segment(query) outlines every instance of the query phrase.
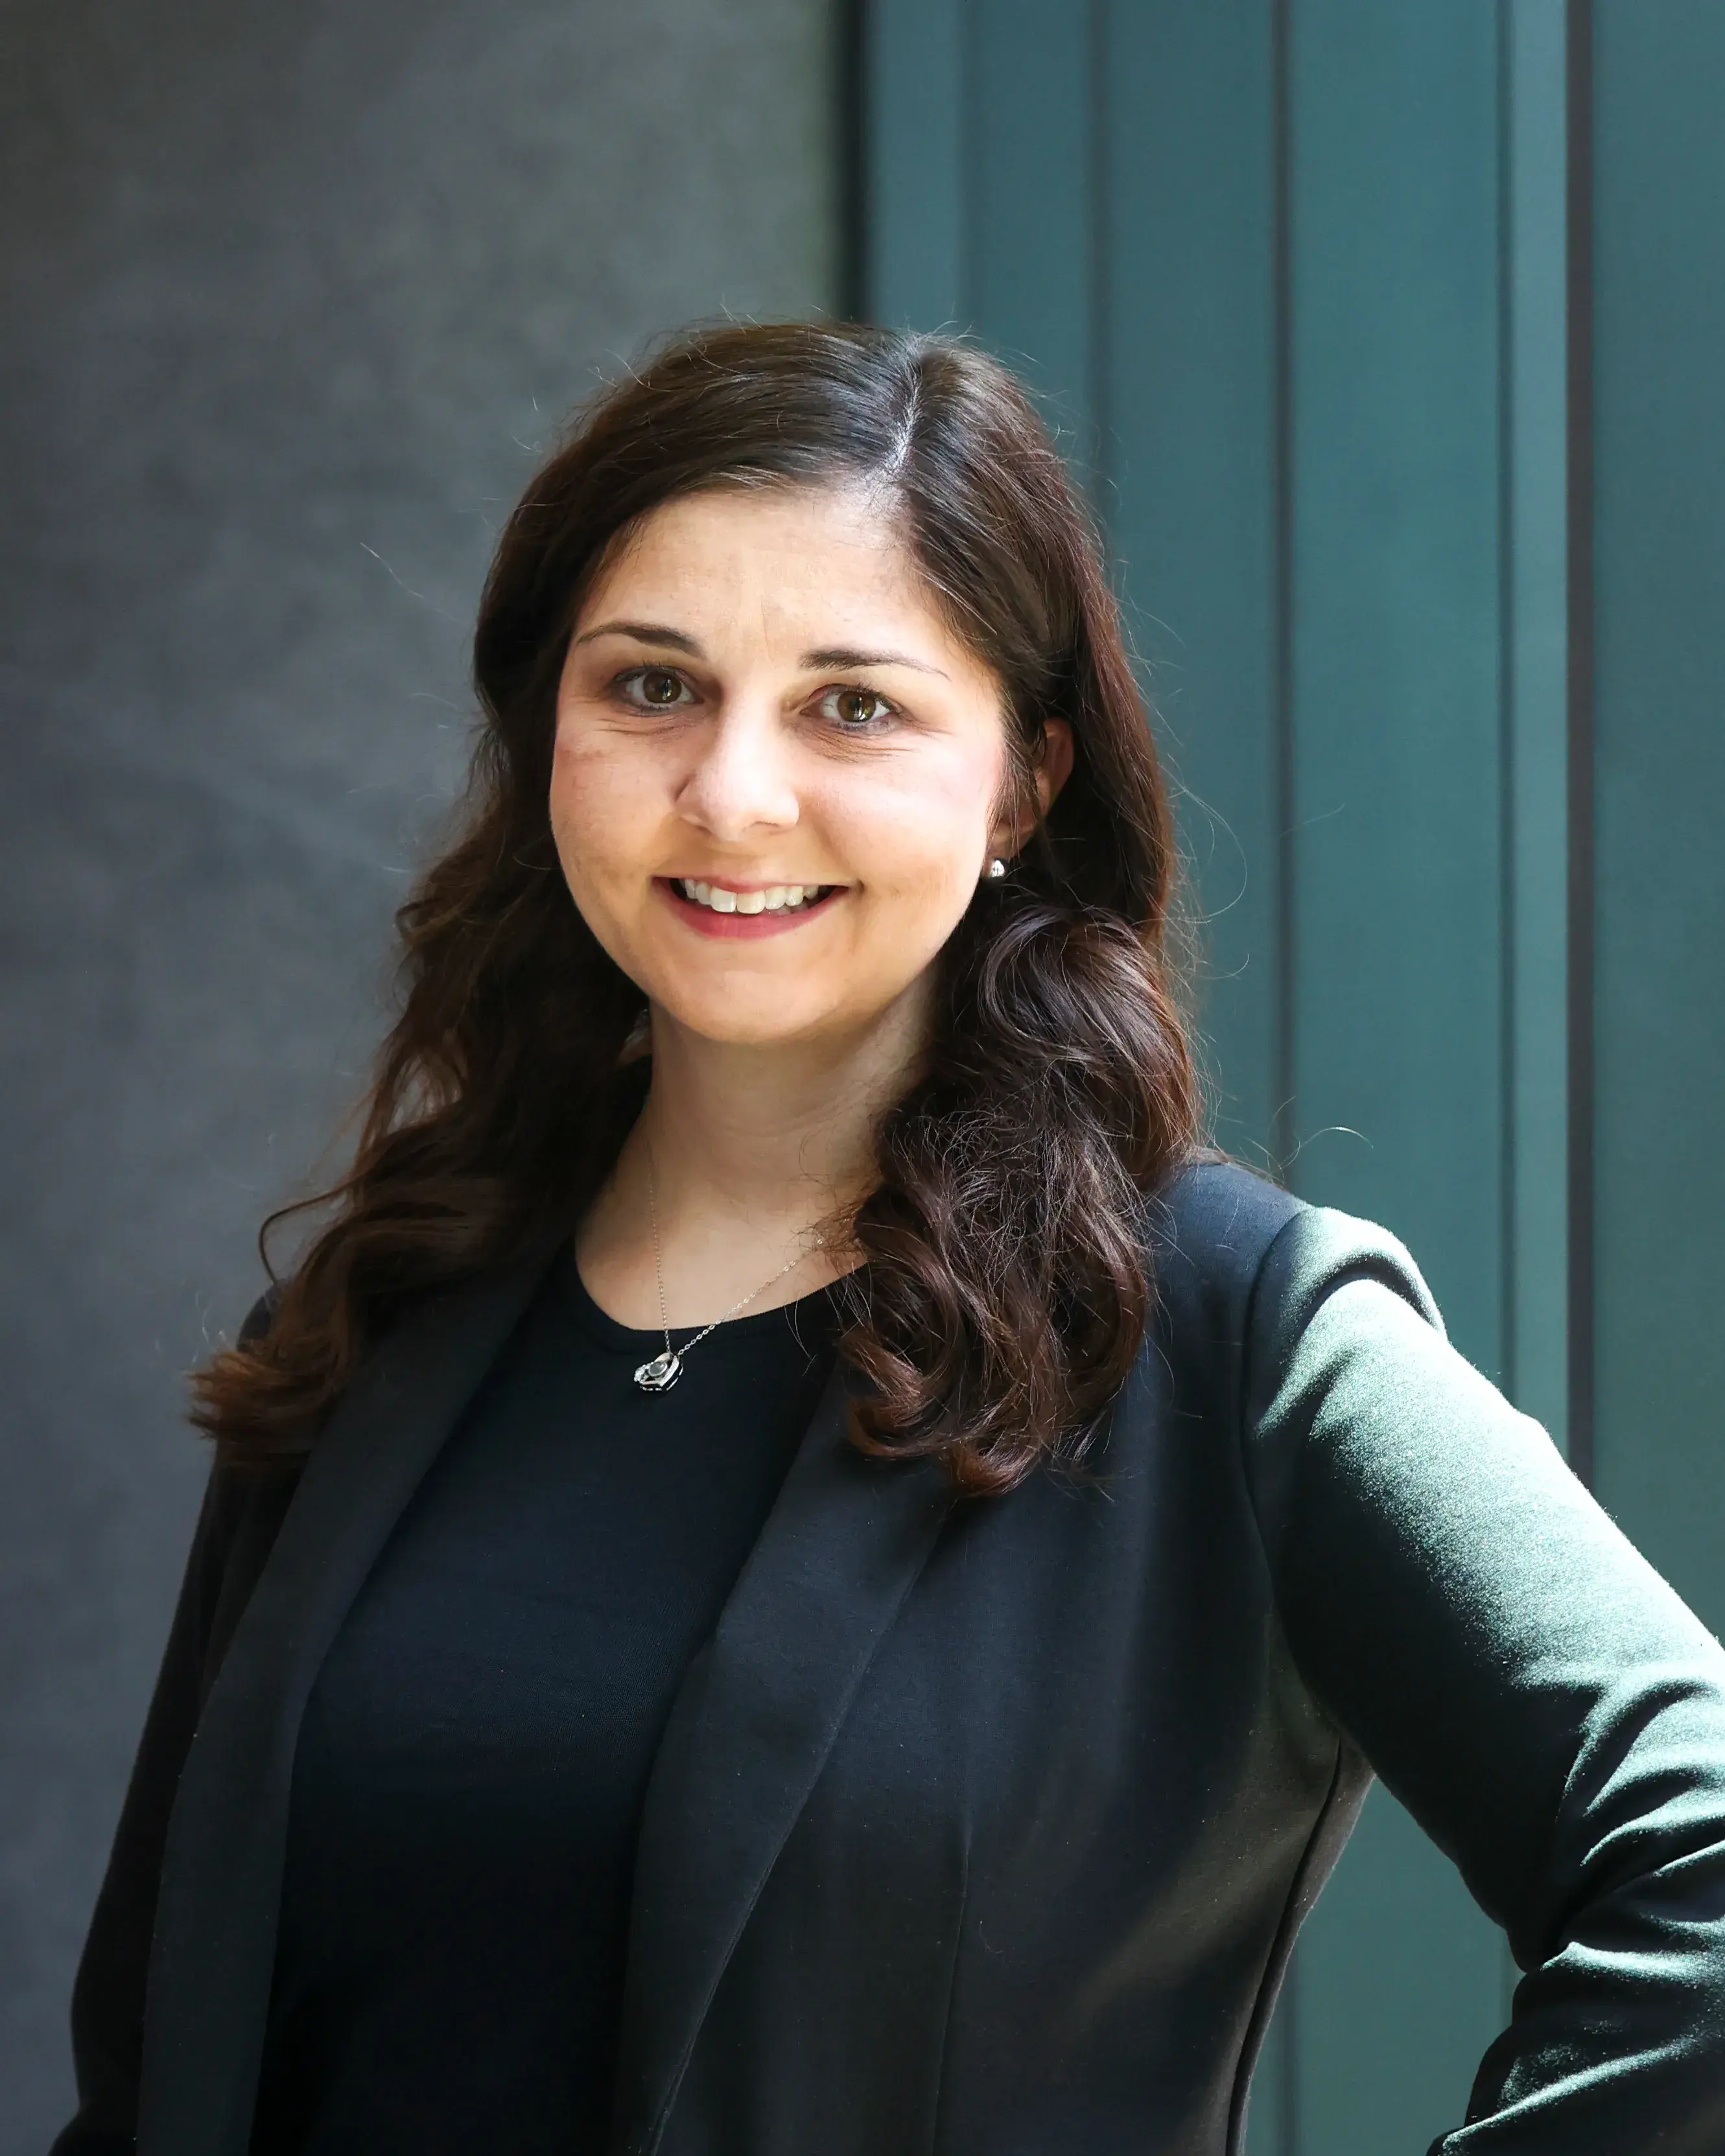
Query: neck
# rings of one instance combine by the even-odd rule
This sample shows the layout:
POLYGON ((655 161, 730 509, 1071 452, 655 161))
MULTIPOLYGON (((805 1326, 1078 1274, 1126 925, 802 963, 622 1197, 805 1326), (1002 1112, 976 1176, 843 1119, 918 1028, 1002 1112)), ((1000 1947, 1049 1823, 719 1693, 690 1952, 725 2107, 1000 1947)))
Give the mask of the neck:
POLYGON ((927 1024, 922 997, 906 997, 858 1036, 764 1045, 718 1042, 691 1034, 656 1007, 652 1013, 652 1075, 646 1102, 609 1178, 580 1229, 577 1246, 583 1277, 599 1304, 626 1323, 658 1323, 658 1284, 649 1229, 649 1161, 672 1325, 706 1322, 757 1280, 763 1281, 805 1241, 807 1257, 751 1307, 766 1308, 812 1291, 858 1261, 842 1234, 823 1244, 814 1233, 818 1224, 849 1217, 874 1184, 874 1121, 910 1080, 927 1024))
POLYGON ((921 1036, 920 1012, 896 1006, 861 1036, 766 1045, 716 1042, 692 1034, 656 1009, 653 1014, 652 1077, 646 1104, 625 1152, 649 1147, 662 1224, 690 1209, 762 1219, 810 1221, 839 1205, 859 1204, 874 1180, 873 1127, 876 1116, 907 1081, 921 1036))

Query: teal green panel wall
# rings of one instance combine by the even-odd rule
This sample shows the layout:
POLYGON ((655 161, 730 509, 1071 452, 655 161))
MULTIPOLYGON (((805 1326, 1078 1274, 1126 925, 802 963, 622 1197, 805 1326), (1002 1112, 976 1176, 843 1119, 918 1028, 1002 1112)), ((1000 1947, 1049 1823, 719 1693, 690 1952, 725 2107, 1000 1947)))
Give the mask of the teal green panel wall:
POLYGON ((880 321, 936 328, 968 321, 966 183, 965 0, 893 0, 868 8, 861 47, 865 187, 863 274, 870 311, 880 321))
POLYGON ((1278 390, 1276 59, 1271 9, 1260 0, 1150 0, 1106 13, 1100 58, 1107 93, 1099 161, 1107 295, 1101 305, 1095 403, 1105 418, 1100 501, 1109 525, 1131 629, 1157 706, 1204 946, 1200 988, 1220 1142, 1245 1158, 1265 1162, 1281 1096, 1277 943, 1279 665, 1278 390))
POLYGON ((1563 0, 1522 0, 1502 10, 1501 123, 1502 402, 1503 629, 1506 1141, 1503 1383, 1519 1404, 1567 1445, 1570 1291, 1568 1055, 1569 759, 1568 571, 1568 40, 1563 0))
POLYGON ((1067 0, 970 0, 968 15, 969 242, 968 313, 992 344, 1045 393, 1045 405, 1067 453, 1082 470, 1095 452, 1091 348, 1093 204, 1091 186, 1093 11, 1067 0))
POLYGON ((1296 1187, 1394 1227, 1416 1252, 1463 1352, 1494 1372, 1501 1366, 1500 1224, 1502 1209, 1497 179, 1497 48, 1491 0, 1449 0, 1445 8, 1384 6, 1382 0, 1307 0, 1291 15, 1292 703, 1296 1187))
POLYGON ((1725 1630, 1725 1163, 1719 1133, 1725 1106, 1725 10, 1713 0, 1603 0, 1595 11, 1594 181, 1595 747, 1595 1450, 1599 1491, 1624 1526, 1717 1630, 1725 1630))

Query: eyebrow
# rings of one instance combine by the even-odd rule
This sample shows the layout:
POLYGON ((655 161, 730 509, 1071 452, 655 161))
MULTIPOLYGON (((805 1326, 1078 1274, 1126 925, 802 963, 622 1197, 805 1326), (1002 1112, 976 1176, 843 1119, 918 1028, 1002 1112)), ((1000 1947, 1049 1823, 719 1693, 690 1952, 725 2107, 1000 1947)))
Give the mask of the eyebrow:
MULTIPOLYGON (((904 653, 834 645, 804 652, 801 663, 805 670, 828 669, 855 670, 871 667, 899 666, 948 678, 941 669, 904 653)), ((639 643, 671 649, 697 659, 706 655, 697 640, 664 624, 617 620, 601 623, 573 639, 579 645, 607 635, 624 636, 639 643)))
POLYGON ((705 656, 698 643, 685 634, 664 624, 617 620, 600 624, 575 638, 574 644, 580 645, 607 635, 622 635, 640 643, 673 649, 692 657, 705 656))
POLYGON ((848 670, 897 665, 947 678, 941 669, 903 653, 887 650, 870 650, 852 647, 831 647, 809 651, 803 655, 803 666, 808 670, 834 669, 848 670))

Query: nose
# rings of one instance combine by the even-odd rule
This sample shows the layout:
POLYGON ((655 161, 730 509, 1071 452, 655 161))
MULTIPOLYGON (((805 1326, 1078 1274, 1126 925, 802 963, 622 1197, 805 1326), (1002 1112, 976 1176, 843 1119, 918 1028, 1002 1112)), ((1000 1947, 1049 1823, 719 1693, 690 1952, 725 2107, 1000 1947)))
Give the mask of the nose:
POLYGON ((798 821, 799 806, 778 711, 763 700, 727 701, 710 726, 699 731, 695 761, 679 789, 675 804, 680 815, 721 843, 737 843, 762 831, 788 829, 798 821))

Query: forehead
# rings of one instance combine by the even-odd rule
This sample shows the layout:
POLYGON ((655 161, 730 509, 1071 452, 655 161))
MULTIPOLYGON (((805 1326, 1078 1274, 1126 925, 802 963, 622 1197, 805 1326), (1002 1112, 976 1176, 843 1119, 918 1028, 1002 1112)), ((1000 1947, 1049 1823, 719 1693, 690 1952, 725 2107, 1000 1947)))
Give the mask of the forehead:
POLYGON ((955 639, 913 555, 896 506, 880 488, 850 485, 717 488, 678 498, 650 512, 619 537, 583 601, 577 627, 620 608, 637 618, 673 622, 696 634, 747 622, 759 634, 798 638, 821 623, 850 634, 870 625, 910 632, 950 653, 957 649, 955 639))

